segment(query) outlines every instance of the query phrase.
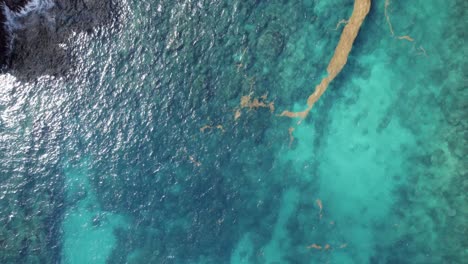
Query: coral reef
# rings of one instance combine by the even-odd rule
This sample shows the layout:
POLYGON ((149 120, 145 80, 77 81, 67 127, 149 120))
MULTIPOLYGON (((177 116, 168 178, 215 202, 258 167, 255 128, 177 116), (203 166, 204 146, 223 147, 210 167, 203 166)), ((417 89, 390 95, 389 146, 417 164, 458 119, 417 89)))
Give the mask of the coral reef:
MULTIPOLYGON (((389 38, 383 7, 375 8, 355 40, 360 13, 352 9, 353 1, 213 1, 207 6, 205 2, 163 1, 134 1, 128 9, 132 12, 125 24, 100 28, 106 21, 106 1, 60 1, 52 12, 68 12, 70 20, 57 16, 59 27, 33 33, 32 37, 63 44, 68 50, 61 59, 54 62, 64 69, 69 66, 68 55, 76 56, 78 69, 65 79, 43 76, 31 84, 8 74, 0 76, 0 81, 13 79, 0 89, 0 175, 0 209, 0 245, 7 251, 0 263, 60 263, 60 251, 82 254, 81 248, 61 248, 60 240, 78 241, 55 229, 63 224, 64 214, 76 204, 92 214, 81 222, 92 231, 100 229, 116 215, 128 216, 130 221, 101 230, 105 237, 117 237, 115 243, 107 243, 108 263, 229 263, 230 259, 251 263, 459 263, 466 258, 466 156, 466 102, 464 44, 465 25, 459 22, 468 8, 455 8, 451 2, 415 0, 394 14, 394 29, 412 26, 411 35, 424 42, 425 48, 412 44, 409 38, 389 38), (321 112, 312 121, 295 127, 296 120, 280 119, 270 113, 279 105, 291 105, 302 100, 312 76, 318 77, 326 66, 329 76, 335 75, 334 83, 344 89, 330 89, 314 109, 321 112), (89 169, 75 196, 63 201, 63 193, 71 187, 63 183, 65 163, 80 163, 83 157, 89 158, 89 169), (344 23, 337 22, 352 12, 355 20, 344 23), (334 29, 346 24, 343 37, 334 29), (355 59, 347 60, 352 44, 354 53, 355 59), (334 49, 339 60, 329 62, 334 49), (427 48, 432 57, 421 57, 427 48), (346 78, 340 72, 346 63, 346 78)), ((37 73, 32 78, 54 71, 30 69, 42 56, 22 42, 27 32, 19 32, 11 73, 18 75, 21 68, 37 73)), ((81 217, 78 209, 70 219, 81 217)), ((82 248, 94 246, 91 239, 82 248)), ((466 1, 458 1, 459 7, 468 5, 466 1)), ((312 105, 319 97, 311 97, 312 105)))
POLYGON ((267 30, 261 34, 258 38, 257 47, 256 45, 257 50, 257 54, 262 58, 259 59, 264 60, 270 58, 276 58, 280 55, 283 50, 285 44, 285 40, 280 31, 267 30))

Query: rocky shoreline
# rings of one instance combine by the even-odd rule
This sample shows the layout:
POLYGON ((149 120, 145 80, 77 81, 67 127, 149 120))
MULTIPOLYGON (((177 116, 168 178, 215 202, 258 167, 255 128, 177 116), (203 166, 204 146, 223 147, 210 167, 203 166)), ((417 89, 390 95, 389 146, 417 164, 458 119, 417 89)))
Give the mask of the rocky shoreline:
POLYGON ((7 12, 11 12, 17 14, 21 12, 32 0, 0 0, 0 60, 0 70, 4 68, 8 62, 12 47, 11 48, 11 43, 12 33, 10 28, 8 28, 8 16, 7 12))
POLYGON ((6 22, 6 17, 4 13, 4 8, 6 8, 6 4, 4 0, 0 0, 0 70, 6 64, 9 51, 9 44, 10 34, 7 29, 5 24, 6 22))
POLYGON ((118 21, 119 14, 118 5, 109 0, 102 1, 92 0, 77 3, 73 1, 63 0, 0 0, 0 71, 7 71, 22 80, 32 80, 39 76, 45 75, 54 76, 63 76, 70 72, 70 68, 73 67, 72 59, 74 55, 72 50, 64 49, 70 43, 70 37, 80 32, 90 35, 95 33, 95 28, 118 21))
POLYGON ((20 12, 28 3, 32 1, 33 0, 3 0, 8 8, 12 11, 16 13, 20 12))

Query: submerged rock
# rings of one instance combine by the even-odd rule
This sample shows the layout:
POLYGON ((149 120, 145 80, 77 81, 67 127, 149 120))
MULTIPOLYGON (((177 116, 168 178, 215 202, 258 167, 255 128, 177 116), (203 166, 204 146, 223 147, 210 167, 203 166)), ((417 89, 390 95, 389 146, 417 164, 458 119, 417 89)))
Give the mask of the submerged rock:
POLYGON ((439 166, 443 165, 447 160, 447 159, 443 150, 439 149, 437 149, 432 153, 430 158, 431 162, 432 165, 439 166))
POLYGON ((285 44, 284 36, 278 31, 266 30, 259 38, 257 44, 257 54, 264 59, 268 60, 269 59, 278 57, 282 52, 284 48, 285 44))
POLYGON ((453 217, 456 216, 457 213, 456 210, 452 209, 449 209, 447 213, 447 214, 449 217, 453 217))

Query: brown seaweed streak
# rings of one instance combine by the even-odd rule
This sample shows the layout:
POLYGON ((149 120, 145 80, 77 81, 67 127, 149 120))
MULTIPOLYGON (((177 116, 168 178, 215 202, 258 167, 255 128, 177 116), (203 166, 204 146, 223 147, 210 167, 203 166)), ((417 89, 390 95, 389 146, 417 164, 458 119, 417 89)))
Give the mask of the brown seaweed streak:
POLYGON ((392 36, 396 35, 394 33, 393 26, 392 26, 390 18, 388 14, 388 10, 387 12, 389 5, 390 7, 390 0, 385 0, 384 12, 388 26, 392 36))
POLYGON ((306 117, 314 105, 325 91, 334 78, 338 75, 345 65, 360 28, 369 12, 371 4, 371 0, 355 0, 354 4, 353 13, 344 28, 333 56, 327 68, 328 75, 315 87, 315 91, 308 97, 307 104, 307 108, 303 111, 299 112, 283 111, 280 116, 284 116, 292 118, 300 118, 298 124, 306 117))
MULTIPOLYGON (((385 0, 384 12, 389 29, 391 33, 392 37, 395 37, 395 33, 392 25, 390 17, 388 13, 388 9, 390 5, 390 0, 385 0)), ((398 41, 399 40, 405 40, 411 42, 415 41, 414 40, 411 36, 407 35, 397 36, 398 41)))

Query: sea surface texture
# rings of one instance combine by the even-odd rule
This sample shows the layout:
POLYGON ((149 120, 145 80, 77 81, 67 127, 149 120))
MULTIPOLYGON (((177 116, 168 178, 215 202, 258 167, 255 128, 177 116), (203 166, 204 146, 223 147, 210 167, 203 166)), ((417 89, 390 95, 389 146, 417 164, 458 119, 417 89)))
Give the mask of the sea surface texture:
POLYGON ((354 6, 354 0, 167 0, 42 1, 49 6, 14 18, 11 50, 7 69, 0 76, 0 263, 128 264, 242 264, 324 263, 335 264, 397 263, 420 264, 463 264, 468 258, 468 160, 468 89, 467 0, 372 0, 370 10, 362 25, 345 65, 311 108, 307 100, 324 77, 354 6), (308 115, 292 115, 308 109, 308 115))

